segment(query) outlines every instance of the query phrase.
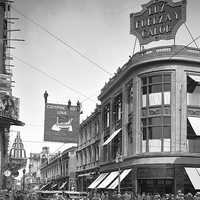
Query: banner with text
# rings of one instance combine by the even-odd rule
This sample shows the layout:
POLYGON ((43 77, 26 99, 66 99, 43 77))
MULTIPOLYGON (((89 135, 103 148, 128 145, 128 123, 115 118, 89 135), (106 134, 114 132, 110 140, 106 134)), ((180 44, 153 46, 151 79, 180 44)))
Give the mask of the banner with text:
POLYGON ((71 106, 58 104, 46 103, 45 106, 45 111, 44 132, 44 141, 60 142, 67 143, 77 143, 78 134, 80 122, 80 108, 77 106, 71 106))

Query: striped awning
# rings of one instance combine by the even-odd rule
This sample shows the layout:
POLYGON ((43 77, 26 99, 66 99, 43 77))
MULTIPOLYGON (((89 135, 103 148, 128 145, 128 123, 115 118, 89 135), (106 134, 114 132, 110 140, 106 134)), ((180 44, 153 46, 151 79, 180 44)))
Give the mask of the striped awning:
POLYGON ((97 188, 105 188, 118 176, 119 172, 117 171, 113 171, 115 172, 111 172, 104 180, 97 188))
POLYGON ((93 189, 97 187, 104 179, 108 174, 109 173, 103 173, 101 174, 90 184, 88 188, 91 189, 93 189))
POLYGON ((111 142, 114 137, 121 131, 121 128, 113 132, 110 136, 103 144, 103 146, 106 145, 111 142))
POLYGON ((185 167, 186 172, 195 190, 199 190, 200 188, 200 168, 187 168, 185 167))
POLYGON ((200 118, 196 117, 188 117, 188 119, 194 131, 197 136, 200 136, 200 118))
MULTIPOLYGON (((125 169, 120 175, 120 182, 129 174, 132 169, 125 169)), ((110 189, 114 189, 118 186, 119 182, 118 178, 117 180, 116 178, 115 181, 107 188, 110 189)))
POLYGON ((63 189, 67 183, 67 181, 63 183, 60 187, 60 189, 63 189))

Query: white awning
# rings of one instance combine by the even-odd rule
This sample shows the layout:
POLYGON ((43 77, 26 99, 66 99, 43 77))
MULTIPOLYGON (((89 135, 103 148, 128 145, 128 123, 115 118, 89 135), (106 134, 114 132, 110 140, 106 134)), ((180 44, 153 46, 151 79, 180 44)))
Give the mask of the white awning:
POLYGON ((187 174, 195 190, 199 190, 200 188, 200 168, 185 168, 187 174))
POLYGON ((92 174, 90 173, 84 173, 86 174, 81 174, 77 176, 79 177, 90 176, 92 174))
POLYGON ((105 188, 117 177, 119 172, 117 171, 113 171, 115 172, 111 172, 104 180, 97 188, 105 188))
POLYGON ((197 136, 200 136, 200 118, 196 117, 188 117, 188 119, 193 129, 197 136))
MULTIPOLYGON (((129 174, 132 169, 128 169, 124 170, 120 175, 120 181, 120 182, 129 174)), ((114 189, 118 186, 118 182, 119 180, 117 179, 107 188, 110 189, 114 189)))
POLYGON ((106 145, 111 142, 114 137, 121 131, 121 128, 113 132, 110 136, 103 144, 103 146, 106 145))
POLYGON ((96 186, 100 184, 100 182, 109 174, 107 173, 103 173, 101 174, 90 184, 88 188, 91 189, 96 188, 96 186))
POLYGON ((191 75, 187 75, 196 82, 200 82, 200 76, 191 75))
POLYGON ((65 182, 61 185, 60 189, 63 189, 67 183, 67 181, 65 182))
POLYGON ((51 186, 52 189, 56 187, 58 185, 56 184, 55 184, 51 186))
POLYGON ((51 183, 48 183, 44 185, 39 189, 42 190, 43 189, 51 183))

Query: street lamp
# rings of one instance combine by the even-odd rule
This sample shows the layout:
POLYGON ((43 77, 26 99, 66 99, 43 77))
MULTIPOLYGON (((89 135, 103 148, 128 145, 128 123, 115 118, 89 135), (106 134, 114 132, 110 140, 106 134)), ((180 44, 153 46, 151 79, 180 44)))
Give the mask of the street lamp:
POLYGON ((123 157, 118 151, 116 155, 116 160, 115 160, 117 164, 118 162, 118 195, 120 196, 121 195, 121 191, 119 190, 121 190, 120 185, 120 181, 121 183, 120 178, 120 163, 123 162, 123 157))

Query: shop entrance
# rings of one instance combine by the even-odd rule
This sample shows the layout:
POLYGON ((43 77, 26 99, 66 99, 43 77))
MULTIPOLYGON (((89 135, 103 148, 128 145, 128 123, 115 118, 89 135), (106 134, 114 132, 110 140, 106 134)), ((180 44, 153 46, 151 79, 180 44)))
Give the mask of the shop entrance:
POLYGON ((145 193, 156 194, 154 193, 165 194, 174 193, 174 180, 172 179, 139 179, 138 182, 138 193, 142 194, 143 192, 145 193))

